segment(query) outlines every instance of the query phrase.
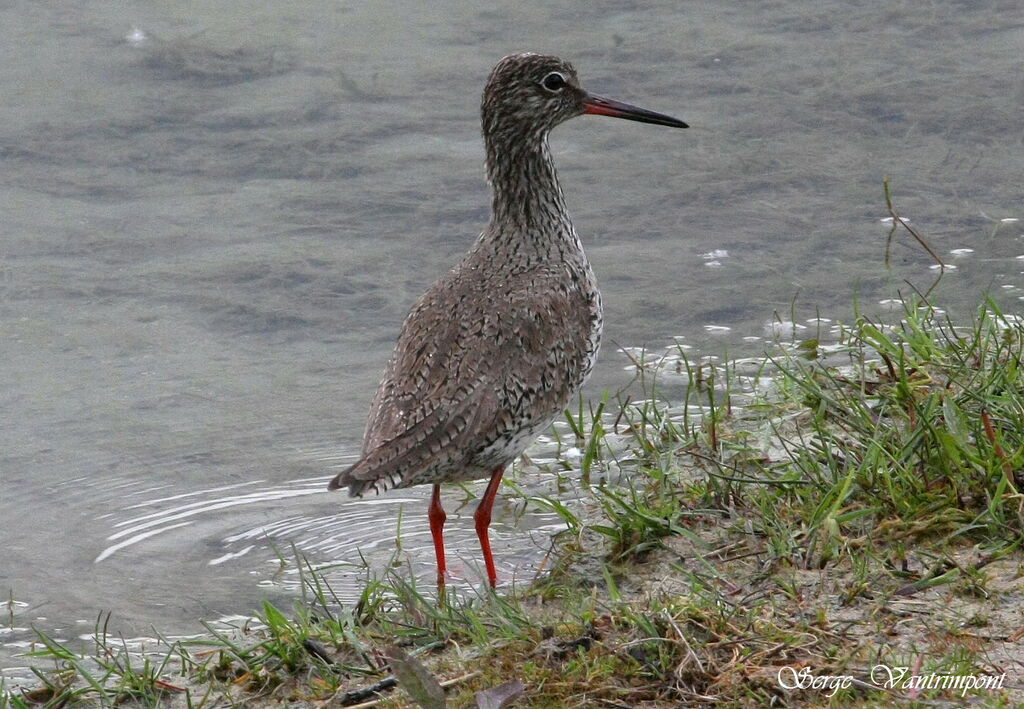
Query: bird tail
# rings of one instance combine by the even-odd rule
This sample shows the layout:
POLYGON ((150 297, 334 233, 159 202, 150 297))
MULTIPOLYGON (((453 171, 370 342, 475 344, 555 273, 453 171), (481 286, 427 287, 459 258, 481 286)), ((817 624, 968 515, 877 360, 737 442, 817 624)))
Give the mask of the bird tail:
POLYGON ((401 480, 401 476, 396 473, 366 478, 361 477, 369 467, 367 458, 363 458, 347 469, 335 476, 328 484, 328 490, 337 490, 347 486, 350 497, 361 497, 368 492, 377 495, 381 494, 397 486, 401 480))
POLYGON ((350 475, 353 469, 359 466, 359 462, 336 475, 328 484, 328 490, 332 491, 340 489, 345 486, 349 486, 349 496, 361 496, 362 491, 362 487, 359 482, 351 479, 350 475))

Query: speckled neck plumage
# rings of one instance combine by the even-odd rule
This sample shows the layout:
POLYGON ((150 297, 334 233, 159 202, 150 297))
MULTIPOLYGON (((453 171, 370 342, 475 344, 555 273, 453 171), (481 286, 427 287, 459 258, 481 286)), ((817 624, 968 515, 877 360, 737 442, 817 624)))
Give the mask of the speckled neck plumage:
POLYGON ((481 238, 485 241, 494 241, 497 248, 523 251, 524 256, 534 255, 549 258, 575 251, 582 257, 582 248, 569 216, 548 145, 547 136, 544 132, 510 138, 504 134, 485 135, 487 179, 493 191, 491 220, 481 238))

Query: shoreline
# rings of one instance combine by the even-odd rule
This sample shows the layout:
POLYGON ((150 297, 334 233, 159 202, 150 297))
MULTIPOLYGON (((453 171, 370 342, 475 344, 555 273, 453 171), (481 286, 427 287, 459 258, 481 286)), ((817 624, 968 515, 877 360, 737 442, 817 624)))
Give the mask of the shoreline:
MULTIPOLYGON (((675 707, 681 704, 728 706, 886 706, 897 700, 909 706, 959 702, 965 695, 984 707, 1024 703, 1024 621, 1017 600, 1024 589, 1024 497, 1020 493, 1024 463, 1024 325, 986 301, 971 325, 953 326, 926 302, 906 302, 900 322, 857 321, 829 346, 814 339, 778 346, 762 360, 694 363, 684 354, 636 363, 645 401, 592 404, 593 414, 566 414, 571 439, 560 447, 580 451, 566 480, 581 487, 582 509, 540 494, 524 500, 559 514, 565 523, 547 576, 508 595, 450 593, 439 601, 397 572, 368 578, 359 602, 343 605, 332 596, 325 569, 303 565, 303 595, 290 610, 264 603, 254 622, 202 639, 167 641, 163 655, 133 656, 98 629, 94 653, 86 659, 41 633, 35 663, 41 683, 31 690, 4 686, 0 707, 78 706, 227 707, 365 707, 588 706, 675 707), (664 402, 658 380, 684 378, 684 402, 664 402)), ((507 485, 502 494, 524 494, 507 485)))

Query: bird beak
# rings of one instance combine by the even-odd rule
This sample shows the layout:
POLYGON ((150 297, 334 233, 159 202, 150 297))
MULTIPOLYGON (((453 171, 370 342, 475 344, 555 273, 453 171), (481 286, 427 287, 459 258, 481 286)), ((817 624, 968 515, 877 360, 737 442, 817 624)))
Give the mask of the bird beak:
POLYGON ((602 115, 642 122, 681 128, 687 128, 689 124, 669 116, 651 111, 629 104, 586 93, 583 100, 584 114, 602 115))

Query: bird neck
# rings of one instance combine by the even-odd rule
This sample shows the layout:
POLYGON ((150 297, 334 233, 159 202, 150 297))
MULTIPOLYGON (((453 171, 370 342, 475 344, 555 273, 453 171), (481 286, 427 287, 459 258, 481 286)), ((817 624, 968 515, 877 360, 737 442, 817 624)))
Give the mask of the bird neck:
POLYGON ((578 243, 558 180, 548 144, 547 134, 511 141, 487 141, 487 177, 493 193, 490 231, 495 234, 513 232, 534 239, 567 239, 578 243))

